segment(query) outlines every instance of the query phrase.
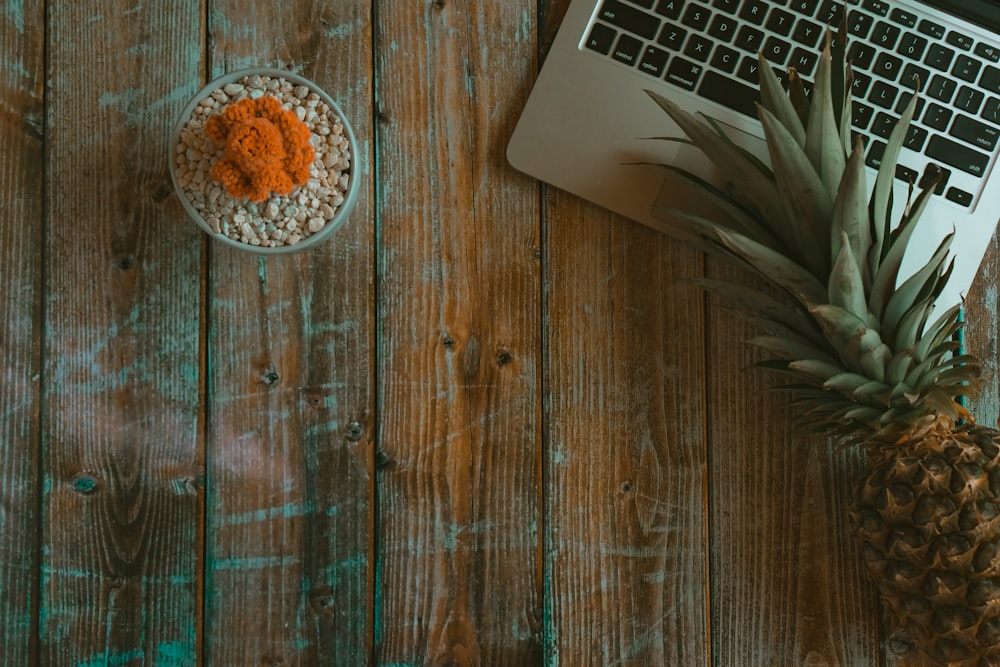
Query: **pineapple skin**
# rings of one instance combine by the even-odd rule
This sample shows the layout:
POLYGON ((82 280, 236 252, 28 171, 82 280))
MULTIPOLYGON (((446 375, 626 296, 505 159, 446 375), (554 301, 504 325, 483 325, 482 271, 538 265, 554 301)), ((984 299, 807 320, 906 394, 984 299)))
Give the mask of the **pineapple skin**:
POLYGON ((903 633, 923 654, 942 665, 970 666, 1000 664, 1000 431, 972 423, 956 424, 949 418, 935 417, 892 444, 892 452, 860 483, 849 510, 850 521, 861 542, 865 564, 885 603, 900 622, 903 633))

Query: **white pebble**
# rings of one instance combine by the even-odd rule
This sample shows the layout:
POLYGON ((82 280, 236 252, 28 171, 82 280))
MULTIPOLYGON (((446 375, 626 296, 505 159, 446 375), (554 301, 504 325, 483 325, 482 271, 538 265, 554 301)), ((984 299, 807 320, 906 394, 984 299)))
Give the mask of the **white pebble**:
POLYGON ((242 84, 233 82, 225 85, 223 89, 226 94, 230 96, 235 96, 243 92, 245 88, 242 84))
POLYGON ((309 219, 308 224, 308 228, 310 232, 314 233, 320 231, 324 226, 326 221, 323 217, 319 217, 309 219))

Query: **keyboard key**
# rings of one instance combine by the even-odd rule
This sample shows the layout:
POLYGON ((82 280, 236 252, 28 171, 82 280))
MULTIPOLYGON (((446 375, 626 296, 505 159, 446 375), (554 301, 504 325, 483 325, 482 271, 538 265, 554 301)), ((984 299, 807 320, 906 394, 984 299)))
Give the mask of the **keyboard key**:
MULTIPOLYGON (((924 144, 929 134, 927 130, 917 125, 912 124, 907 128, 907 132, 903 146, 915 152, 921 152, 924 144)), ((914 174, 914 183, 916 179, 914 174)))
POLYGON ((872 119, 874 112, 874 108, 857 101, 852 101, 852 126, 861 129, 867 129, 872 119))
POLYGON ((972 118, 960 114, 956 118, 949 134, 984 150, 991 151, 997 146, 1000 135, 1000 128, 980 122, 972 118))
POLYGON ((639 58, 643 45, 642 41, 628 34, 622 34, 612 54, 614 59, 629 65, 635 64, 639 58))
POLYGON ((929 187, 938 178, 934 191, 935 194, 940 195, 944 193, 946 186, 951 174, 951 171, 933 163, 929 163, 926 167, 917 186, 922 189, 929 187))
POLYGON ((891 10, 890 19, 908 28, 914 28, 917 23, 917 16, 910 12, 898 8, 891 10))
POLYGON ((607 56, 610 52, 617 34, 615 30, 608 26, 600 23, 595 23, 586 42, 586 47, 607 56))
POLYGON ((952 70, 952 74, 965 81, 974 82, 978 76, 982 65, 979 61, 963 54, 958 57, 952 70))
POLYGON ((711 65, 716 68, 724 71, 728 73, 734 72, 739 59, 738 52, 725 46, 721 45, 716 48, 711 61, 711 65))
POLYGON ((795 48, 792 53, 789 63, 789 67, 794 67, 799 74, 810 78, 814 68, 818 60, 818 56, 816 52, 812 50, 807 50, 800 48, 795 48))
POLYGON ((876 24, 868 40, 880 48, 887 49, 893 49, 901 32, 900 27, 881 21, 876 24))
POLYGON ((919 60, 923 55, 927 45, 928 41, 927 39, 914 33, 905 33, 902 38, 896 50, 902 55, 915 60, 919 60))
MULTIPOLYGON (((905 92, 899 96, 899 99, 895 107, 895 111, 899 114, 902 114, 908 105, 912 97, 913 93, 905 92)), ((927 100, 921 96, 917 100, 914 112, 914 119, 919 119, 927 100)))
POLYGON ((721 10, 727 13, 735 14, 737 8, 740 0, 713 0, 713 7, 721 10))
POLYGON ((923 119, 924 124, 936 130, 943 131, 947 128, 953 114, 951 110, 936 104, 932 103, 928 107, 923 119))
POLYGON ((797 24, 791 39, 797 42, 811 48, 815 47, 819 38, 823 33, 824 28, 817 24, 801 19, 797 24))
POLYGON ((687 31, 671 23, 665 23, 659 37, 657 43, 673 51, 680 51, 687 36, 687 31))
POLYGON ((945 29, 942 25, 938 24, 926 19, 920 21, 918 28, 920 32, 936 39, 940 39, 944 37, 945 29))
POLYGON ((756 54, 760 49, 762 45, 764 34, 763 32, 749 26, 744 26, 740 29, 735 42, 735 46, 740 49, 756 54))
POLYGON ((973 199, 973 195, 954 187, 948 189, 946 197, 949 200, 965 207, 969 207, 971 204, 973 199))
POLYGON ((863 8, 871 12, 885 17, 888 13, 889 7, 888 3, 882 0, 865 0, 862 4, 863 8))
POLYGON ((790 48, 789 43, 772 36, 768 38, 761 52, 767 60, 779 65, 783 64, 787 58, 790 48))
POLYGON ((628 1, 647 9, 652 9, 654 4, 655 4, 655 0, 630 0, 628 1))
POLYGON ((647 46, 644 51, 638 67, 639 70, 658 78, 663 76, 669 55, 667 51, 653 46, 647 46))
POLYGON ((888 109, 892 108, 898 92, 895 86, 882 81, 876 81, 872 87, 871 92, 868 97, 868 101, 880 107, 888 109))
POLYGON ((908 88, 919 90, 923 90, 931 76, 929 70, 914 64, 909 63, 904 66, 902 74, 900 78, 900 84, 908 88))
POLYGON ((848 58, 852 66, 857 68, 866 69, 870 69, 875 53, 875 48, 862 42, 855 42, 849 47, 848 58))
POLYGON ((903 63, 902 59, 887 53, 881 53, 876 60, 874 67, 872 68, 872 72, 888 80, 893 81, 897 78, 902 68, 903 63))
POLYGON ((972 49, 973 39, 965 34, 954 31, 950 31, 947 36, 945 41, 949 44, 966 51, 972 49))
POLYGON ((882 138, 888 138, 898 122, 898 118, 883 112, 881 112, 876 115, 873 123, 870 129, 873 134, 882 138))
POLYGON ((952 79, 944 77, 940 75, 934 75, 930 82, 928 89, 927 94, 936 99, 947 102, 951 100, 957 87, 957 83, 952 79))
POLYGON ((762 25, 765 19, 769 7, 764 0, 746 0, 739 14, 740 18, 756 25, 762 25))
POLYGON ((699 79, 704 69, 703 66, 679 57, 674 57, 668 68, 665 80, 685 90, 692 91, 696 88, 699 79))
POLYGON ((807 16, 812 16, 816 9, 819 3, 819 0, 792 0, 789 6, 793 11, 803 14, 807 16))
POLYGON ((866 38, 873 24, 873 18, 860 12, 854 11, 849 14, 848 25, 848 34, 862 38, 866 38))
POLYGON ((710 10, 698 4, 691 4, 685 12, 681 23, 696 30, 704 30, 708 24, 711 14, 710 10))
POLYGON ((979 83, 980 86, 989 92, 1000 94, 1000 69, 993 66, 987 66, 984 71, 979 83))
POLYGON ((996 98, 990 98, 987 102, 980 117, 996 124, 1000 124, 1000 99, 996 98))
POLYGON ((737 26, 737 21, 717 13, 712 22, 709 32, 709 35, 723 42, 730 42, 733 38, 736 32, 737 26))
POLYGON ((704 80, 698 91, 699 95, 716 102, 745 115, 757 118, 756 103, 760 97, 757 90, 735 80, 721 75, 709 69, 705 75, 704 80))
POLYGON ((978 56, 994 63, 1000 62, 1000 48, 988 44, 980 41, 974 48, 974 53, 978 56))
POLYGON ((656 34, 661 22, 659 18, 616 0, 605 0, 599 13, 598 17, 602 20, 623 30, 640 36, 646 39, 652 39, 656 34))
POLYGON ((871 76, 859 71, 853 71, 853 75, 852 94, 854 98, 859 99, 864 98, 867 92, 872 80, 871 76))
POLYGON ((912 184, 916 182, 918 175, 917 171, 900 164, 897 164, 895 171, 895 177, 898 179, 912 184))
POLYGON ((980 90, 966 86, 962 86, 959 90, 955 100, 955 106, 968 113, 974 115, 978 113, 985 98, 985 94, 980 90))
POLYGON ((880 166, 886 147, 886 143, 877 140, 872 142, 868 150, 868 154, 865 162, 867 166, 877 170, 880 166))
POLYGON ((713 45, 712 41, 702 35, 692 34, 688 41, 684 50, 684 54, 700 62, 707 62, 713 45))
POLYGON ((679 18, 684 5, 684 0, 661 0, 654 11, 658 14, 672 20, 676 20, 679 18))
POLYGON ((745 56, 741 62, 737 75, 741 79, 755 85, 759 85, 759 73, 758 68, 759 64, 757 58, 752 56, 745 56))
POLYGON ((817 20, 821 21, 824 25, 833 26, 838 26, 842 20, 844 9, 844 4, 835 0, 825 0, 822 6, 816 16, 817 20))
POLYGON ((929 49, 926 57, 924 63, 931 67, 942 71, 946 71, 950 65, 955 53, 953 50, 938 44, 932 44, 929 49))
POLYGON ((771 11, 766 24, 767 29, 784 36, 786 36, 790 34, 795 19, 792 14, 779 8, 776 8, 771 11))
POLYGON ((932 159, 940 161, 955 168, 976 176, 982 176, 989 161, 989 156, 978 151, 939 135, 934 135, 927 146, 926 154, 932 159))

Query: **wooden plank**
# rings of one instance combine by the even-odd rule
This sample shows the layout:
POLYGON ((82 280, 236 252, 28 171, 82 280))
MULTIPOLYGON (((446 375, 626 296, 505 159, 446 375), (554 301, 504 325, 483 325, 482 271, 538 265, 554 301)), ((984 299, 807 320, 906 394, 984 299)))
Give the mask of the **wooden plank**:
POLYGON ((0 629, 0 664, 12 667, 36 663, 37 655, 35 614, 38 602, 38 569, 37 532, 40 521, 38 502, 41 490, 38 477, 40 356, 41 350, 41 260, 43 209, 43 167, 44 5, 15 3, 0 14, 0 159, 5 168, 0 169, 0 201, 4 201, 5 223, 0 228, 0 352, 4 366, 0 391, 0 509, 0 609, 0 629))
POLYGON ((199 420, 199 347, 201 239, 171 194, 166 158, 173 117, 198 85, 203 38, 203 7, 198 0, 130 5, 109 1, 87 3, 63 0, 46 3, 48 56, 45 258, 44 475, 40 635, 42 664, 193 664, 198 653, 200 609, 199 528, 203 502, 199 481, 203 469, 199 420))
POLYGON ((379 664, 434 665, 534 665, 540 662, 541 605, 538 555, 540 527, 538 450, 540 406, 538 207, 537 187, 505 165, 504 148, 535 71, 532 0, 437 2, 382 2, 378 9, 377 61, 379 210, 379 320, 380 432, 378 616, 376 654, 379 664))
MULTIPOLYGON (((553 189, 544 190, 545 288, 548 316, 545 343, 548 432, 544 455, 547 498, 545 508, 546 664, 659 665, 709 665, 707 520, 707 467, 703 410, 705 362, 702 296, 682 280, 702 272, 700 257, 656 232, 553 189)), ((552 36, 567 2, 543 3, 544 34, 552 36)))
POLYGON ((354 152, 356 173, 365 180, 360 200, 344 227, 316 249, 294 256, 263 258, 213 242, 211 250, 209 453, 206 663, 222 665, 365 665, 369 658, 372 629, 371 506, 374 420, 373 345, 374 228, 371 223, 373 178, 368 169, 371 138, 371 4, 345 0, 337 2, 212 0, 209 16, 214 75, 255 65, 291 69, 318 83, 344 108, 360 140, 354 152))
POLYGON ((545 457, 548 498, 546 505, 546 635, 548 664, 657 665, 708 665, 706 466, 702 403, 704 384, 701 296, 679 279, 700 270, 698 257, 645 227, 601 211, 570 196, 550 190, 546 197, 546 290, 549 313, 546 341, 549 431, 545 457))
POLYGON ((1000 337, 1000 301, 997 296, 1000 283, 1000 239, 994 235, 979 273, 970 291, 966 304, 966 318, 965 337, 966 351, 979 357, 984 371, 978 399, 970 402, 970 409, 979 423, 996 427, 1000 421, 1000 337))
MULTIPOLYGON (((872 585, 865 579, 859 546, 848 527, 846 508, 855 483, 865 471, 862 456, 856 452, 833 452, 821 438, 793 435, 784 403, 788 396, 766 391, 782 380, 750 366, 764 355, 742 343, 761 332, 734 315, 728 305, 712 297, 708 311, 708 349, 712 351, 708 372, 709 390, 707 402, 710 449, 711 528, 712 648, 714 662, 721 665, 875 665, 881 656, 878 640, 879 606, 872 585)), ((749 283, 748 275, 713 264, 712 275, 749 283)))

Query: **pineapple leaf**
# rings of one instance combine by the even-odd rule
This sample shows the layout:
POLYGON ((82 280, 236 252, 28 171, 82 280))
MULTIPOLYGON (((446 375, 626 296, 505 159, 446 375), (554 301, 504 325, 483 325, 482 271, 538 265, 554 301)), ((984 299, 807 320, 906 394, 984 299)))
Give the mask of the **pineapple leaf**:
POLYGON ((865 260, 871 241, 867 202, 867 192, 864 151, 863 145, 859 139, 846 164, 834 208, 832 230, 833 250, 839 251, 842 234, 846 234, 854 258, 861 265, 863 280, 867 285, 870 281, 865 260))
POLYGON ((706 197, 707 201, 721 209, 735 224, 734 228, 738 231, 746 234, 783 254, 788 254, 788 249, 770 228, 740 201, 713 184, 690 172, 675 165, 661 164, 660 166, 689 181, 695 186, 694 191, 706 197))
POLYGON ((810 318, 797 306, 792 306, 746 285, 722 280, 706 278, 692 278, 689 282, 708 292, 713 293, 750 311, 758 314, 769 320, 785 326, 819 345, 829 344, 810 318))
POLYGON ((810 104, 808 96, 805 91, 805 85, 795 68, 788 69, 788 77, 789 83, 788 96, 799 118, 800 122, 803 127, 807 124, 809 115, 810 104))
POLYGON ((791 247, 792 236, 786 232, 792 225, 786 218, 780 194, 770 172, 759 161, 750 158, 744 150, 736 146, 724 133, 719 133, 655 91, 645 91, 670 117, 705 155, 714 164, 725 172, 729 180, 742 186, 741 192, 747 203, 757 210, 759 217, 780 226, 782 240, 791 247))
POLYGON ((841 232, 840 251, 837 256, 831 271, 828 286, 829 301, 834 305, 842 308, 868 323, 868 308, 861 271, 846 233, 841 232))
POLYGON ((800 359, 789 363, 789 367, 802 372, 818 379, 824 380, 832 376, 847 372, 839 362, 831 363, 826 361, 815 359, 800 359))
POLYGON ((909 386, 904 383, 908 370, 911 370, 915 361, 914 353, 912 348, 906 348, 901 351, 896 353, 887 366, 886 375, 886 382, 898 386, 905 385, 909 390, 909 386))
POLYGON ((791 134, 800 148, 804 148, 806 144, 806 132, 801 119, 790 97, 786 94, 772 68, 760 52, 758 56, 758 70, 760 74, 760 83, 761 97, 763 106, 773 113, 778 120, 791 134))
POLYGON ((823 303, 826 299, 826 291, 822 284, 807 270, 778 253, 752 239, 731 231, 718 229, 717 236, 721 243, 745 260, 766 277, 784 289, 801 302, 807 308, 823 303))
MULTIPOLYGON (((880 163, 873 192, 870 200, 869 213, 873 230, 873 246, 869 259, 871 274, 876 276, 885 253, 891 221, 891 214, 895 174, 899 153, 906 138, 910 123, 914 114, 917 96, 913 95, 899 120, 891 132, 880 163)), ((874 310, 875 314, 880 314, 878 310, 874 310)))
POLYGON ((805 150, 809 160, 820 177, 827 193, 830 198, 837 192, 845 166, 845 153, 835 110, 835 104, 831 87, 831 56, 828 42, 819 59, 808 124, 806 130, 805 150))
POLYGON ((763 126, 772 163, 775 170, 775 179, 785 207, 787 218, 795 221, 792 231, 795 247, 804 264, 815 276, 824 278, 829 275, 831 256, 828 226, 832 217, 833 200, 808 157, 796 143, 792 136, 769 110, 759 107, 758 114, 763 126))
MULTIPOLYGON (((933 292, 938 285, 936 278, 942 274, 941 266, 947 259, 954 233, 947 236, 941 243, 930 260, 914 274, 903 282, 891 295, 885 309, 882 319, 883 331, 887 337, 895 337, 900 322, 907 313, 909 309, 918 307, 929 296, 933 296, 933 292)), ((932 303, 926 305, 932 308, 932 303)))
POLYGON ((747 339, 746 343, 777 355, 782 359, 789 360, 805 358, 817 359, 829 363, 836 363, 835 358, 824 350, 808 342, 800 340, 792 340, 778 336, 758 336, 747 339))

